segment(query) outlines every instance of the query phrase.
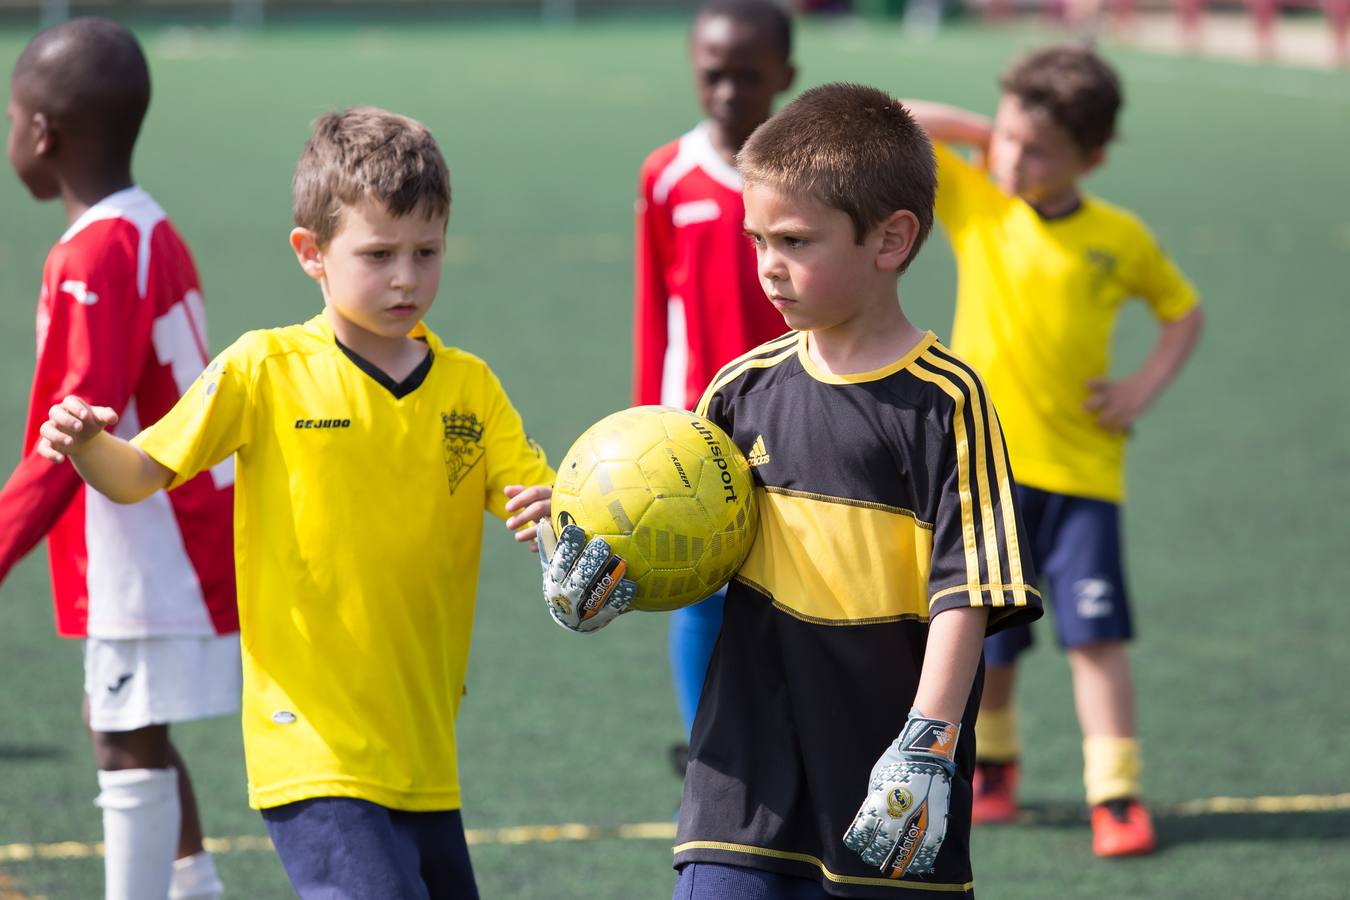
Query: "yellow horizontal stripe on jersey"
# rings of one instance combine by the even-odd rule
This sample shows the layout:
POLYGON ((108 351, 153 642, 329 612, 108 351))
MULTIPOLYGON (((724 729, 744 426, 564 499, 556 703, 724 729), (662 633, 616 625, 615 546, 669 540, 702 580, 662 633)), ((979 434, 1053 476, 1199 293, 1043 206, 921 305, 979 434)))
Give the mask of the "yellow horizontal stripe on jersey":
POLYGON ((933 527, 919 521, 911 512, 893 507, 769 488, 756 491, 759 521, 757 538, 738 577, 767 594, 784 612, 815 623, 846 625, 928 617, 927 584, 933 550, 933 527))
POLYGON ((770 342, 755 351, 723 368, 706 390, 695 410, 696 414, 706 417, 708 406, 716 392, 751 369, 772 367, 795 355, 796 351, 797 338, 795 334, 770 342), (769 355, 754 357, 753 353, 777 350, 769 355))
POLYGON ((1041 594, 1034 586, 1019 582, 1006 584, 998 583, 986 583, 973 586, 969 585, 958 585, 934 593, 930 599, 930 603, 935 603, 942 598, 957 593, 968 593, 972 587, 981 592, 993 594, 1007 593, 1011 592, 1016 596, 1020 596, 1024 599, 1021 604, 1014 603, 1014 605, 1025 605, 1027 594, 1040 598, 1041 594))
POLYGON ((677 854, 691 850, 703 849, 716 850, 755 856, 795 861, 814 866, 829 880, 834 883, 937 892, 962 893, 973 890, 973 881, 962 884, 956 883, 935 883, 908 881, 901 879, 842 875, 829 870, 819 858, 808 854, 719 841, 690 841, 675 846, 673 852, 677 854))

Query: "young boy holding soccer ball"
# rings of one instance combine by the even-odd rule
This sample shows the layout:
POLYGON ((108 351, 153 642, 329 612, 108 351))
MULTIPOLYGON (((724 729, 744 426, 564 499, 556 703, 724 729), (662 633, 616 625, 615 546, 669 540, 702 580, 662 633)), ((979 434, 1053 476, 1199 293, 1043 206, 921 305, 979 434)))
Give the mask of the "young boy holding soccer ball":
MULTIPOLYGON (((728 590, 723 625, 695 723, 675 853, 677 900, 712 900, 729 896, 931 898, 934 891, 971 896, 969 840, 973 743, 967 739, 979 702, 981 644, 986 633, 1039 616, 1040 603, 997 418, 976 372, 907 319, 899 302, 898 281, 931 229, 936 182, 932 145, 899 102, 874 89, 836 83, 808 91, 755 131, 736 159, 745 187, 746 230, 756 247, 760 285, 793 332, 730 362, 712 382, 696 410, 726 431, 752 465, 758 511, 758 537, 728 590)), ((541 522, 545 597, 555 621, 573 631, 594 631, 628 609, 637 586, 623 578, 597 604, 594 589, 615 564, 608 546, 569 524, 554 540, 550 523, 541 522)))

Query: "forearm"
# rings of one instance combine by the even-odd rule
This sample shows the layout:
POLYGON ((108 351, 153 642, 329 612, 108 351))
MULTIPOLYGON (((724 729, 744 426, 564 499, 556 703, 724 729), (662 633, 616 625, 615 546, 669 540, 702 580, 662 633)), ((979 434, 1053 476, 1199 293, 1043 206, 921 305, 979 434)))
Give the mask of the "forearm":
POLYGON ((913 706, 927 717, 959 723, 967 705, 980 659, 988 617, 988 608, 964 607, 944 611, 931 620, 919 684, 913 706))
POLYGON ((974 146, 983 150, 987 148, 992 131, 992 123, 989 118, 951 105, 918 100, 904 100, 904 104, 914 118, 933 140, 974 146))
POLYGON ((1133 377, 1141 383, 1150 404, 1175 379, 1194 350, 1203 328, 1204 315, 1200 306, 1196 306, 1186 315, 1179 319, 1161 324, 1158 339, 1152 351, 1133 377))
POLYGON ((169 485, 175 473, 154 460, 138 447, 106 432, 101 432, 68 457, 88 486, 116 502, 127 504, 138 502, 169 485))
POLYGON ((31 451, 22 460, 0 492, 0 581, 4 580, 11 568, 34 548, 51 529, 65 511, 81 485, 78 474, 68 467, 56 466, 31 451))

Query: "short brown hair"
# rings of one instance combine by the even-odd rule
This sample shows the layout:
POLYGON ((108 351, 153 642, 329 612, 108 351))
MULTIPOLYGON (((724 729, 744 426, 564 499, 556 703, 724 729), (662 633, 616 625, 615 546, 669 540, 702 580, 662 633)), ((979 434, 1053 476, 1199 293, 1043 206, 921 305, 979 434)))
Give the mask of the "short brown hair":
POLYGON ((430 131, 418 121, 374 107, 353 107, 341 112, 326 114, 318 119, 300 157, 293 180, 293 213, 295 225, 311 230, 322 247, 335 235, 343 208, 368 198, 383 204, 392 216, 400 217, 416 211, 431 219, 448 216, 451 198, 449 169, 430 131))
POLYGON ((900 102, 881 90, 855 84, 833 83, 809 89, 758 128, 737 156, 737 165, 746 183, 766 184, 791 192, 807 192, 826 205, 844 211, 853 222, 856 242, 862 244, 868 232, 898 210, 910 210, 919 221, 919 232, 902 272, 914 258, 931 229, 936 185, 935 160, 929 139, 900 102))
POLYGON ((1083 46, 1061 45, 1035 51, 1016 60, 1000 79, 1000 87, 1005 93, 1016 97, 1025 108, 1041 110, 1068 133, 1082 151, 1090 152, 1105 146, 1115 134, 1115 122, 1122 103, 1121 85, 1116 72, 1092 50, 1083 46))

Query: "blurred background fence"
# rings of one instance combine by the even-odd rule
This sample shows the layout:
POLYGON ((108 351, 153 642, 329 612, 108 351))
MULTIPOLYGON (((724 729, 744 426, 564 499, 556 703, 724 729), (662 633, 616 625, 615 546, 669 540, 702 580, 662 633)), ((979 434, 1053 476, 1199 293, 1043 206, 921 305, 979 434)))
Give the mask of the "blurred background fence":
MULTIPOLYGON (((1350 0, 796 0, 791 4, 804 13, 879 19, 900 17, 926 29, 954 17, 973 17, 995 26, 1035 20, 1091 35, 1102 33, 1162 50, 1193 53, 1205 52, 1335 66, 1350 66, 1350 0)), ((99 14, 223 22, 242 27, 256 27, 271 19, 373 12, 414 16, 483 15, 536 16, 562 24, 582 17, 615 14, 681 14, 698 5, 696 0, 0 0, 0 21, 52 24, 74 15, 99 14)))

